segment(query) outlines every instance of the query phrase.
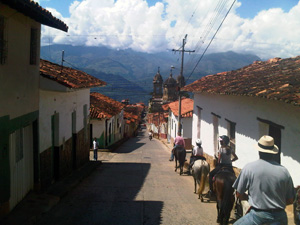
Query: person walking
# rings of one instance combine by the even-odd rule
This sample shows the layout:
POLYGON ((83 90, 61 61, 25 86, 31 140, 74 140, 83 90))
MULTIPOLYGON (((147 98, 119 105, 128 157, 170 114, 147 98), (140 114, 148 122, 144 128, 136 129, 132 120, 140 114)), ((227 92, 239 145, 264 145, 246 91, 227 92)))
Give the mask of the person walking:
POLYGON ((97 161, 98 157, 98 147, 99 147, 96 137, 94 137, 93 144, 94 157, 94 161, 97 161))
POLYGON ((234 150, 229 146, 230 140, 228 136, 224 135, 223 135, 219 137, 220 144, 221 146, 218 152, 218 158, 217 163, 215 169, 210 172, 209 177, 209 188, 210 186, 209 194, 211 197, 214 193, 213 192, 213 177, 222 169, 220 168, 225 168, 234 173, 234 171, 232 167, 232 162, 237 160, 238 158, 234 150), (233 159, 232 157, 233 155, 233 159))
POLYGON ((242 225, 263 224, 283 225, 288 224, 287 216, 285 211, 286 205, 292 204, 294 199, 295 193, 292 179, 287 169, 276 161, 276 156, 280 150, 278 148, 274 143, 273 137, 266 135, 261 137, 256 145, 259 153, 259 159, 245 165, 237 179, 233 185, 233 188, 237 190, 236 194, 239 199, 243 200, 247 200, 249 196, 250 211, 234 223, 235 225, 244 224, 242 225), (244 192, 248 191, 249 195, 244 192))
POLYGON ((174 141, 174 146, 172 150, 171 151, 171 155, 169 161, 173 161, 174 159, 174 149, 177 147, 184 147, 185 149, 185 142, 183 137, 181 137, 181 133, 179 132, 178 131, 177 136, 174 141))

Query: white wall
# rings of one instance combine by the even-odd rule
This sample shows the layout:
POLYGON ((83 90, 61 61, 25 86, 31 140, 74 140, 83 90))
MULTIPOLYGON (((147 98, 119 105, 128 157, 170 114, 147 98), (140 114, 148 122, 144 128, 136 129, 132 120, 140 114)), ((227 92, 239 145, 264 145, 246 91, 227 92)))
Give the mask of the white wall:
MULTIPOLYGON (((188 138, 192 138, 192 130, 193 118, 181 118, 182 130, 182 137, 188 138)), ((171 136, 173 139, 177 136, 178 128, 178 117, 176 116, 171 112, 171 117, 169 117, 169 119, 171 118, 170 128, 171 136), (173 128, 172 126, 173 123, 173 128)))
POLYGON ((93 126, 93 137, 91 138, 97 137, 95 138, 100 138, 103 132, 104 134, 105 130, 105 119, 101 120, 91 119, 90 122, 93 126))
POLYGON ((51 116, 58 112, 59 115, 59 135, 58 144, 60 145, 72 137, 72 113, 76 110, 76 133, 84 128, 84 116, 83 109, 85 104, 87 104, 87 108, 89 111, 90 103, 90 89, 83 89, 78 91, 66 92, 55 92, 40 90, 40 106, 39 123, 40 143, 39 141, 40 148, 40 152, 42 152, 50 147, 51 147, 51 116))
MULTIPOLYGON (((39 45, 37 51, 37 65, 30 65, 30 41, 31 27, 40 30, 40 24, 31 19, 0 3, 1 13, 6 19, 5 35, 7 42, 7 56, 6 63, 0 66, 0 105, 6 107, 1 107, 0 116, 10 115, 10 119, 12 119, 38 110, 39 97, 38 93, 39 83, 39 54, 40 50, 39 45)), ((38 38, 38 40, 38 46, 40 43, 38 38)))
POLYGON ((265 134, 263 124, 256 119, 259 118, 271 121, 284 127, 281 131, 281 164, 287 168, 292 175, 295 186, 300 184, 300 137, 300 107, 294 106, 283 102, 268 100, 260 98, 241 96, 198 94, 194 94, 194 101, 193 130, 193 144, 197 137, 197 106, 201 107, 201 123, 200 138, 202 139, 204 151, 210 155, 214 155, 213 136, 213 113, 220 116, 218 130, 220 135, 227 134, 227 123, 226 119, 236 123, 236 152, 239 158, 233 165, 242 168, 247 163, 258 159, 258 153, 254 146, 260 137, 265 134))

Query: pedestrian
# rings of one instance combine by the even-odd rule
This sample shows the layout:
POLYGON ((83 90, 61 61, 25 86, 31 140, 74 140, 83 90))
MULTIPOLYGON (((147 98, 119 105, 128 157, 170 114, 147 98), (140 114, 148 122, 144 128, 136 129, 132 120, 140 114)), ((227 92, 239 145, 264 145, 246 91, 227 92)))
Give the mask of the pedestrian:
POLYGON ((237 160, 238 158, 236 154, 234 149, 233 149, 229 146, 230 140, 228 136, 224 135, 223 135, 219 137, 219 139, 221 147, 219 148, 218 155, 217 163, 215 169, 210 172, 209 177, 209 185, 210 189, 209 194, 211 197, 214 193, 213 192, 213 177, 222 169, 220 168, 225 168, 231 172, 234 173, 234 171, 232 167, 232 162, 237 160), (233 159, 232 157, 233 155, 233 159))
POLYGON ((237 179, 233 185, 237 192, 236 193, 237 197, 242 200, 247 200, 249 196, 250 211, 244 216, 234 223, 235 225, 244 224, 242 225, 259 224, 288 224, 286 212, 285 211, 286 205, 292 204, 294 199, 295 193, 292 179, 287 169, 281 165, 276 161, 276 157, 279 151, 278 147, 274 143, 273 137, 264 134, 259 140, 256 146, 259 152, 259 159, 245 165, 237 179), (249 195, 244 192, 248 191, 249 195))
POLYGON ((177 147, 185 147, 185 142, 183 137, 181 137, 181 133, 179 132, 178 131, 177 136, 174 141, 174 146, 172 150, 171 151, 171 155, 169 161, 173 161, 174 159, 174 149, 177 147))
POLYGON ((93 144, 94 157, 94 161, 97 161, 98 156, 97 152, 98 154, 98 149, 99 145, 97 140, 96 137, 94 137, 93 144))
POLYGON ((190 157, 190 162, 189 167, 188 174, 190 174, 190 171, 195 161, 200 159, 202 160, 206 160, 206 158, 204 156, 204 152, 202 146, 202 141, 199 139, 197 139, 196 141, 196 145, 197 146, 193 147, 192 153, 190 157))

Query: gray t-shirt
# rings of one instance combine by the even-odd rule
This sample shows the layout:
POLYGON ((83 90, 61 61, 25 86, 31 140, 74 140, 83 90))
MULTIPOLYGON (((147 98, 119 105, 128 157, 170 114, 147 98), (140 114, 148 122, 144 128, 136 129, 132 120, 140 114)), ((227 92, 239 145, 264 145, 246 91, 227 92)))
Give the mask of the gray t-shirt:
POLYGON ((233 186, 240 194, 245 193, 248 189, 249 199, 249 204, 254 207, 260 209, 273 209, 278 208, 285 209, 286 205, 286 200, 294 197, 294 187, 292 179, 287 169, 281 165, 274 161, 267 161, 260 159, 246 165, 242 170, 239 176, 233 185, 233 186))
POLYGON ((229 147, 222 147, 219 149, 220 159, 220 163, 230 165, 232 165, 231 157, 232 153, 232 149, 229 147))

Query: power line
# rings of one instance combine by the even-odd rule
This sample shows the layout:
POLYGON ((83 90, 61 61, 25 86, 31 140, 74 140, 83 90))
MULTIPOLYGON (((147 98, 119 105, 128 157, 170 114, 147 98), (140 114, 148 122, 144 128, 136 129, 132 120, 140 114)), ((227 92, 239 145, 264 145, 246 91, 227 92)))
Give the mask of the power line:
POLYGON ((211 39, 208 45, 198 61, 195 66, 188 78, 187 81, 188 81, 191 76, 202 59, 207 50, 212 42, 214 38, 220 29, 223 23, 228 15, 236 0, 234 0, 226 14, 222 21, 217 29, 215 33, 211 39))
MULTIPOLYGON (((211 31, 215 24, 224 7, 225 7, 226 1, 227 0, 220 0, 216 6, 210 18, 202 32, 199 40, 195 46, 195 50, 196 52, 200 52, 200 50, 205 42, 207 37, 211 31)), ((187 68, 191 64, 196 56, 197 55, 193 55, 188 61, 186 64, 187 68)))

